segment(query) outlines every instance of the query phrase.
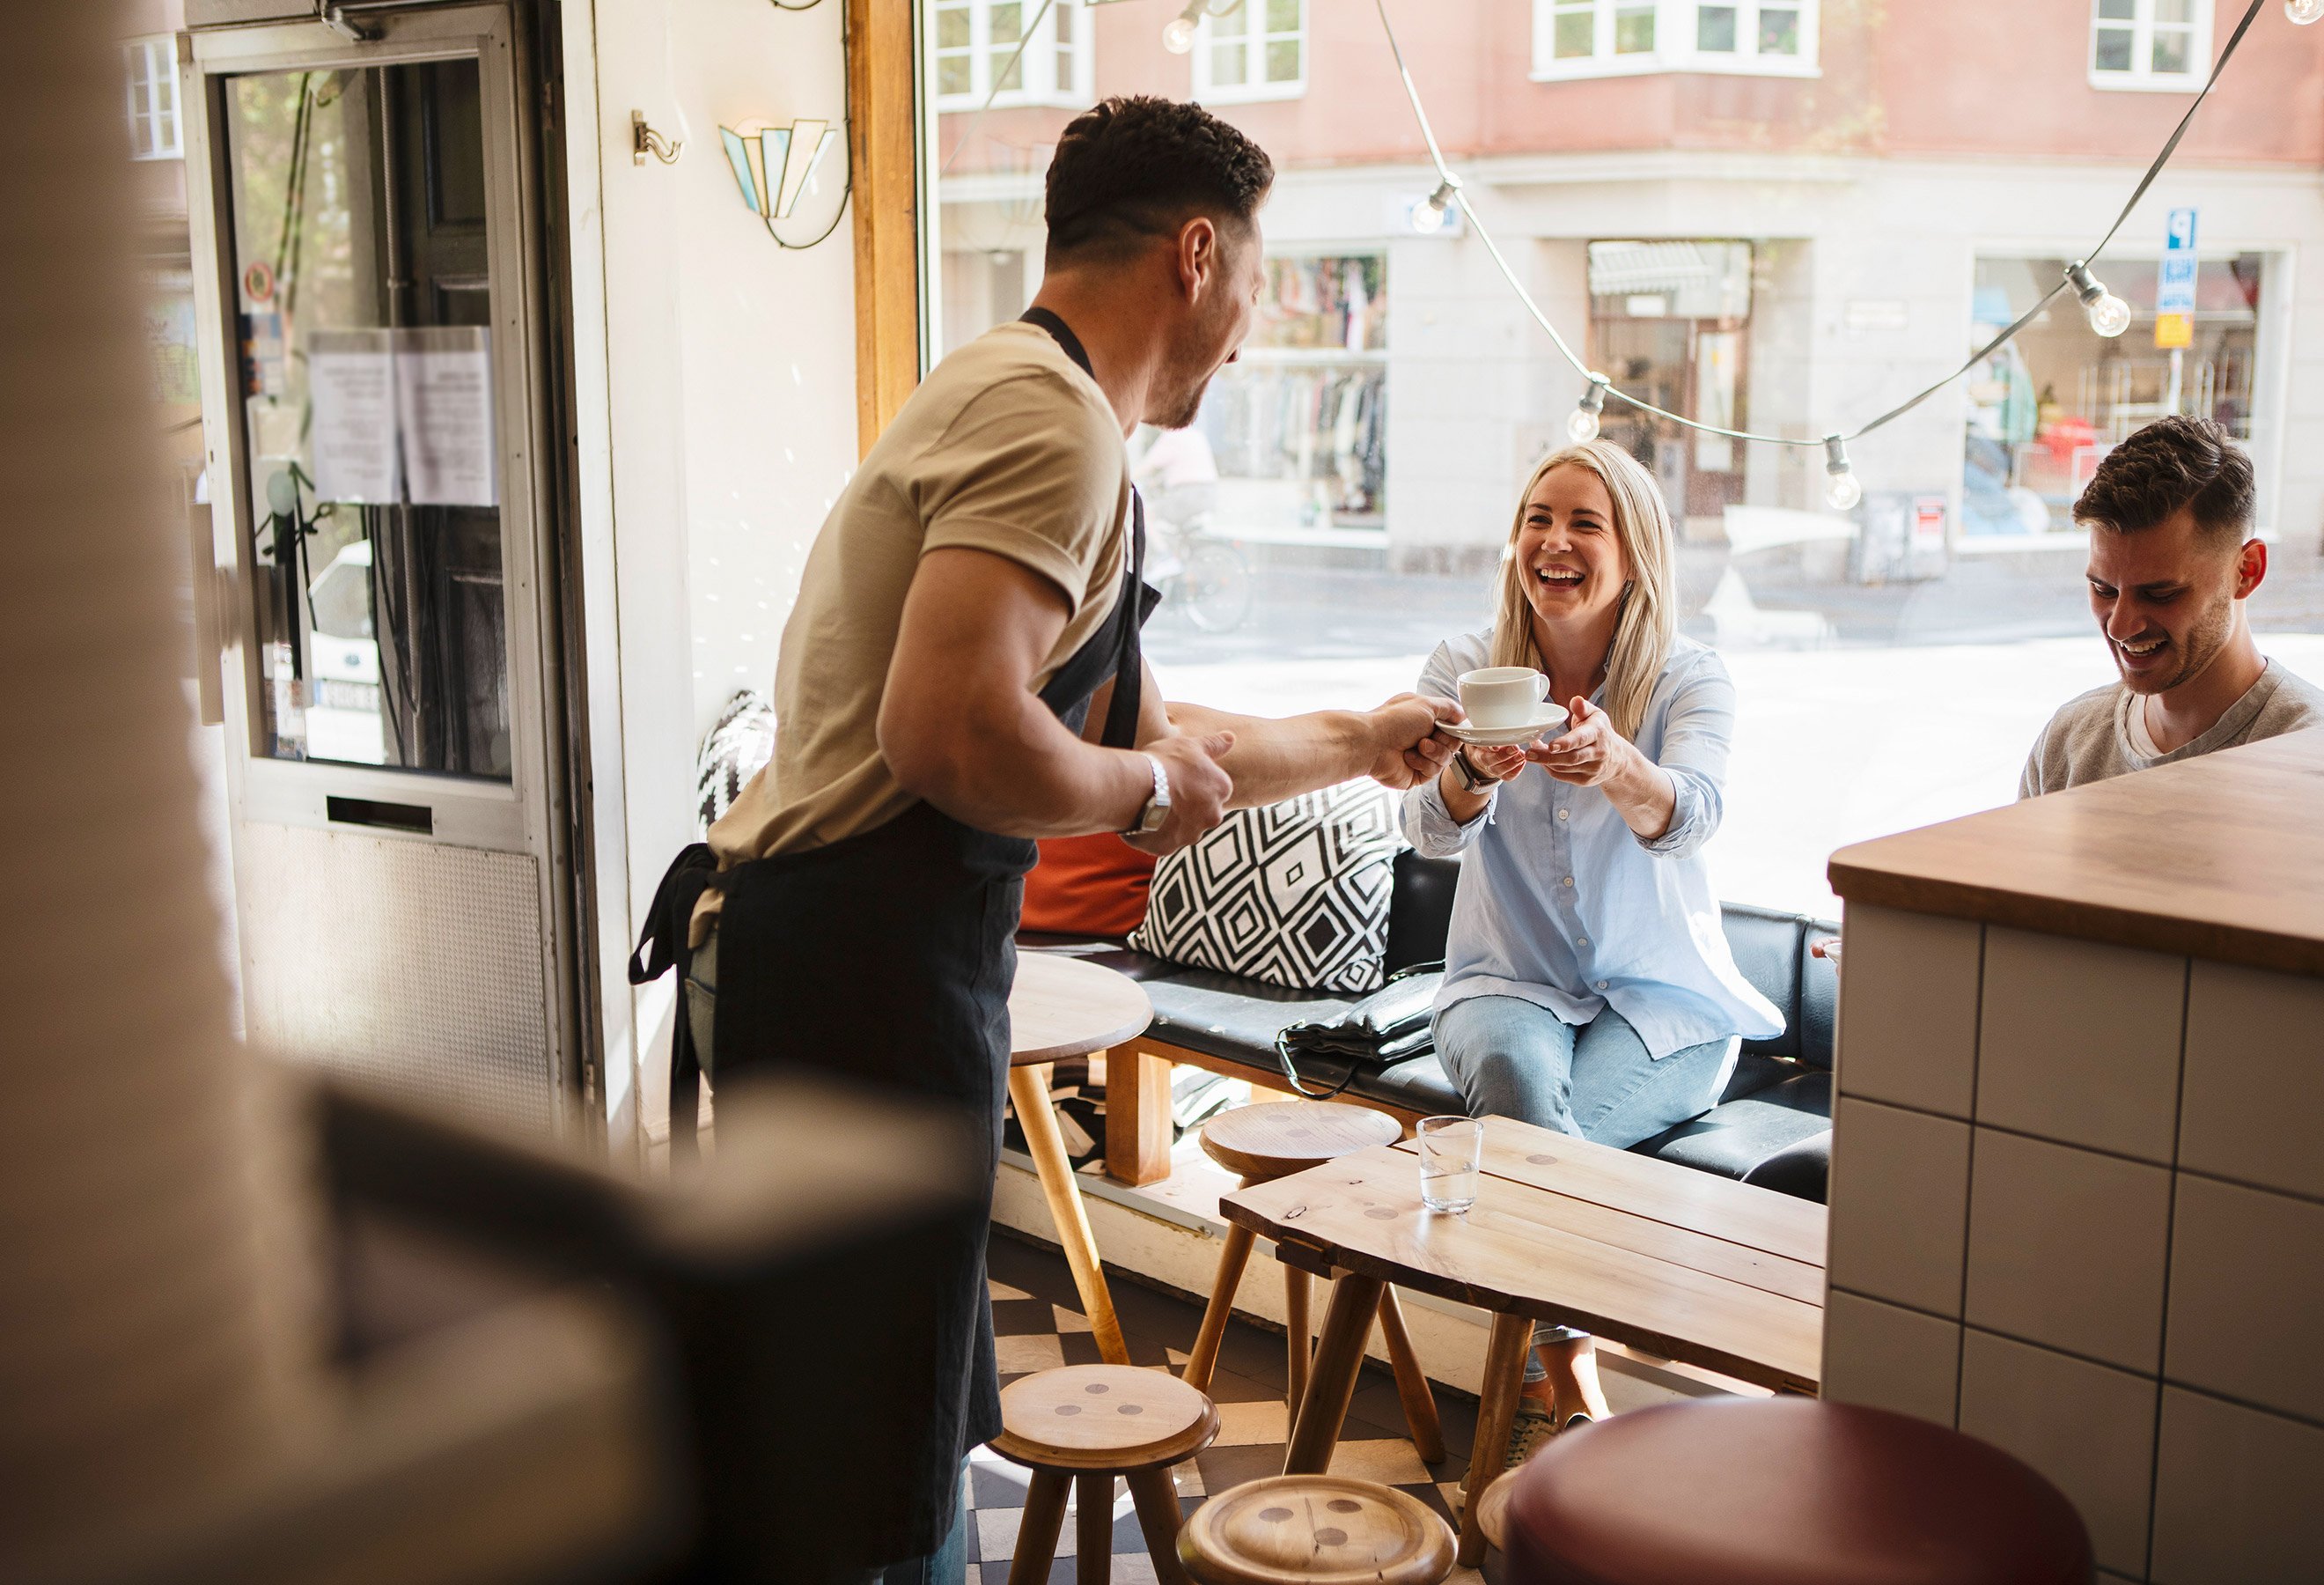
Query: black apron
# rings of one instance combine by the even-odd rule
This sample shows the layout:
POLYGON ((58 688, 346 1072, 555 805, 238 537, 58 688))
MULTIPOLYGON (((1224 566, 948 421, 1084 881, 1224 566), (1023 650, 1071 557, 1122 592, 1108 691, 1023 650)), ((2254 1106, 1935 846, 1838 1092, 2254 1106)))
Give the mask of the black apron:
MULTIPOLYGON (((741 864, 712 878, 698 844, 671 867, 632 969, 632 979, 671 965, 703 885, 723 889, 710 1071, 718 1079, 788 1062, 957 1104, 973 1127, 984 1203, 931 1257, 905 1271, 871 1262, 850 1264, 778 1321, 771 1357, 788 1359, 787 1384, 767 1407, 795 1420, 779 1477, 760 1495, 769 1524, 798 1538, 801 1561, 829 1544, 826 1564, 872 1566, 935 1552, 956 1517, 962 1459, 1001 1430, 983 1249, 1001 1132, 1022 878, 1038 857, 1033 841, 976 830, 922 802, 881 827, 825 847, 741 864)), ((1145 531, 1142 503, 1133 495, 1131 557, 1121 593, 1105 624, 1062 665, 1038 696, 1077 735, 1098 688, 1114 683, 1102 742, 1111 747, 1134 746, 1141 690, 1140 626, 1159 596, 1142 583, 1145 531)), ((696 1066, 681 998, 673 1048, 673 1138, 693 1133, 696 1066)), ((1090 361, 1072 330, 1047 310, 1026 314, 1087 372, 1090 361)))

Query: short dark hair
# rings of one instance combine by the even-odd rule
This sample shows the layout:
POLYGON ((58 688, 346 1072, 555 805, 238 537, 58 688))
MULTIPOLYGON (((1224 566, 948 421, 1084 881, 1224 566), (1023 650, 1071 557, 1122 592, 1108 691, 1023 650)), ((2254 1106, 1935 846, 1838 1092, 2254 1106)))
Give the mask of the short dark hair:
POLYGON ((1131 248, 1140 240, 1171 234, 1196 214, 1248 222, 1266 199, 1275 171, 1268 154, 1240 131, 1194 104, 1144 96, 1110 97, 1073 119, 1061 134, 1047 174, 1047 256, 1054 261, 1131 248))
POLYGON ((2104 457, 2073 509, 2074 519, 2124 533, 2135 533, 2165 522, 2183 506, 2190 508, 2199 530, 2214 536, 2234 535, 2238 544, 2247 533, 2254 512, 2255 487, 2251 462, 2221 424, 2210 420, 2172 415, 2157 421, 2133 433, 2104 457))

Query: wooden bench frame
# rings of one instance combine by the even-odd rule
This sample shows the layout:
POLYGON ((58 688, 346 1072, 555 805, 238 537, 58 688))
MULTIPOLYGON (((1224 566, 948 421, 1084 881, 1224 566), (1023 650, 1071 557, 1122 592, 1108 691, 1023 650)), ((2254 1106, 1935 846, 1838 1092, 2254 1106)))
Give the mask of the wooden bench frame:
MULTIPOLYGON (((1171 1091, 1172 1068, 1181 1063, 1250 1082, 1268 1098, 1300 1099, 1284 1089, 1281 1069, 1190 1050, 1144 1034, 1107 1052, 1104 1152, 1107 1175, 1133 1187, 1157 1182, 1170 1175, 1173 1136, 1171 1091)), ((1425 1114, 1347 1092, 1336 1099, 1388 1115, 1398 1121, 1407 1137, 1425 1114)))

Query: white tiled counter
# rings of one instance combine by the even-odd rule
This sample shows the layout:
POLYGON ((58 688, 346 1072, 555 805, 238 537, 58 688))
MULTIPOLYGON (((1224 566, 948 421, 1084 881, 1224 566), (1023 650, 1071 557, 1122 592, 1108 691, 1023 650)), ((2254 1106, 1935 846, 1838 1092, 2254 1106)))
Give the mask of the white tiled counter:
POLYGON ((2180 1585, 2324 1580, 2324 733, 2312 731, 1840 850, 1831 870, 1846 906, 1838 1046, 1824 1392, 1947 1423, 2009 1450, 2051 1477, 2080 1507, 2107 1576, 2180 1585))

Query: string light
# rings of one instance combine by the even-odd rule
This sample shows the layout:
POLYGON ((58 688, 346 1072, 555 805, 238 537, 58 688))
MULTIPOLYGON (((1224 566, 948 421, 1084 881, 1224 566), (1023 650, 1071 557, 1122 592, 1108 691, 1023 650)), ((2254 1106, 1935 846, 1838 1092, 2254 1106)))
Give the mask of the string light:
POLYGON ((2284 11, 2289 20, 2295 24, 2303 25, 2312 24, 2324 17, 2324 0, 2284 0, 2284 11))
POLYGON ((2119 337, 2129 328, 2133 313, 2126 301, 2109 292, 2094 275, 2085 263, 2078 262, 2069 266, 2065 275, 2085 309, 2090 328, 2099 336, 2109 338, 2119 337))
POLYGON ((1600 417, 1610 382, 1609 376, 1593 371, 1589 376, 1590 382, 1568 423, 1568 436, 1573 444, 1585 444, 1598 438, 1600 431, 1600 417))
POLYGON ((1863 492, 1861 485, 1853 474, 1842 438, 1838 435, 1825 437, 1823 443, 1826 451, 1828 481, 1825 495, 1828 505, 1835 511, 1849 512, 1861 502, 1863 492))
POLYGON ((1206 7, 1206 0, 1190 0, 1184 11, 1176 18, 1166 24, 1162 31, 1162 42, 1166 50, 1174 54, 1184 55, 1191 51, 1196 35, 1197 24, 1206 7))
POLYGON ((1457 202, 1461 183, 1458 178, 1448 174, 1425 201, 1412 212, 1411 224, 1416 232, 1425 235, 1434 235, 1442 231, 1447 221, 1449 210, 1457 202))

